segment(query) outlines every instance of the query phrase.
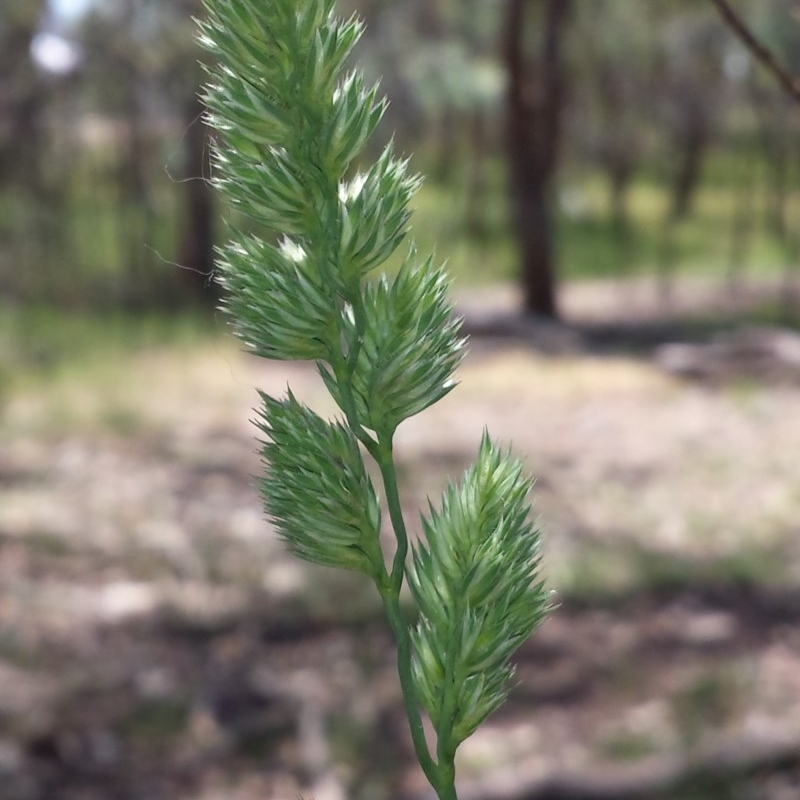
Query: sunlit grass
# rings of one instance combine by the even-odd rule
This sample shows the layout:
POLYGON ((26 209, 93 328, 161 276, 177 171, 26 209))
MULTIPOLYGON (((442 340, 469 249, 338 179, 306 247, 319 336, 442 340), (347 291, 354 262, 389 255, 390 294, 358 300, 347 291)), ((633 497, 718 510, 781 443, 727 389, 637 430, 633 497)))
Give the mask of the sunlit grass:
POLYGON ((222 324, 201 313, 182 312, 174 315, 152 314, 67 312, 48 307, 26 308, 7 306, 0 309, 0 352, 16 366, 25 368, 29 374, 51 375, 62 367, 70 367, 76 358, 81 362, 117 357, 144 349, 165 344, 189 347, 223 329, 222 324))
MULTIPOLYGON (((669 221, 670 191, 659 178, 643 173, 632 182, 627 199, 629 229, 623 239, 615 229, 607 181, 598 171, 570 170, 562 175, 557 193, 556 248, 558 275, 565 280, 654 276, 663 274, 715 276, 723 280, 733 274, 754 279, 774 275, 797 258, 797 244, 790 237, 781 242, 769 229, 768 193, 763 186, 752 187, 754 194, 747 207, 752 212, 742 221, 741 194, 749 189, 736 186, 732 177, 725 181, 724 165, 710 164, 709 169, 723 174, 719 180, 702 182, 695 196, 691 215, 675 224, 669 221)), ((468 201, 462 179, 451 186, 427 180, 415 199, 415 240, 423 252, 434 248, 461 284, 479 284, 515 278, 519 272, 519 256, 510 221, 508 197, 502 164, 494 163, 489 170, 484 192, 476 201, 480 226, 477 230, 467 220, 468 201)), ((786 213, 790 227, 800 205, 800 195, 790 195, 786 213)))
POLYGON ((196 362, 210 352, 232 348, 222 323, 209 315, 182 313, 174 315, 138 315, 118 313, 70 313, 43 307, 32 309, 5 307, 0 312, 0 429, 28 429, 33 432, 66 431, 99 425, 122 435, 136 435, 147 425, 148 398, 154 398, 185 378, 185 372, 197 366, 196 362))

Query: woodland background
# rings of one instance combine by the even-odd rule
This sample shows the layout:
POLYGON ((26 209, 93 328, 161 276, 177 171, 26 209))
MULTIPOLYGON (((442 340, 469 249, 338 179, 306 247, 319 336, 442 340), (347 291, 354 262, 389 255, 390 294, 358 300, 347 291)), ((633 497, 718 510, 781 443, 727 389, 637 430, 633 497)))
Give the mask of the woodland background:
MULTIPOLYGON (((473 341, 458 387, 443 403, 400 428, 398 446, 408 520, 472 459, 484 425, 519 452, 537 478, 536 505, 547 540, 546 570, 560 607, 521 653, 518 681, 508 705, 464 746, 460 775, 465 799, 666 798, 789 800, 800 795, 800 128, 800 104, 736 37, 709 0, 340 0, 368 22, 357 60, 392 101, 375 149, 391 135, 425 177, 412 222, 418 245, 449 261, 456 303, 473 341)), ((420 798, 427 796, 411 754, 394 673, 392 644, 374 596, 359 581, 292 561, 263 517, 252 479, 259 467, 250 419, 258 387, 280 394, 288 384, 312 406, 333 413, 312 367, 260 362, 242 354, 216 313, 212 252, 228 212, 209 189, 208 137, 197 96, 203 75, 189 0, 97 0, 75 15, 66 1, 6 0, 0 6, 0 799, 5 800, 281 798, 420 798)), ((731 5, 789 76, 800 76, 800 4, 794 0, 739 0, 731 5)))

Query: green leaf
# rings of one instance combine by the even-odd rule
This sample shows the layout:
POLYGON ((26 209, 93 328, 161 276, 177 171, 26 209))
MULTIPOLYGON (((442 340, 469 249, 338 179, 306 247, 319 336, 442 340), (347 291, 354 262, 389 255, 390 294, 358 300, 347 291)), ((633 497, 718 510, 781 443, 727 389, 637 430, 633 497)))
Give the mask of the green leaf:
POLYGON ((314 563, 360 571, 372 576, 377 575, 383 564, 379 543, 380 511, 373 485, 366 472, 357 441, 351 431, 339 423, 329 423, 298 402, 290 392, 285 400, 277 400, 262 393, 263 406, 256 424, 267 437, 261 452, 265 462, 265 473, 260 485, 266 511, 290 549, 299 556, 314 563))
POLYGON ((441 740, 454 750, 504 699, 513 669, 508 658, 541 622, 549 607, 548 596, 539 577, 540 534, 529 519, 527 496, 532 483, 523 475, 521 463, 501 451, 484 435, 475 465, 467 471, 459 485, 451 485, 444 494, 441 510, 432 509, 423 522, 426 542, 416 545, 408 582, 421 613, 413 634, 414 654, 413 672, 421 703, 429 715, 441 740))

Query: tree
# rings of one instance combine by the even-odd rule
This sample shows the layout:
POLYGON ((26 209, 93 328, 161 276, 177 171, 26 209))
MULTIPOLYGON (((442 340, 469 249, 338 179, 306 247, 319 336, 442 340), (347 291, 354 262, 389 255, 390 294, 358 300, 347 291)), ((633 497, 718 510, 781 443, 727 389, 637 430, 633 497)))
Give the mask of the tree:
POLYGON ((125 228, 119 236, 129 240, 127 272, 123 288, 124 300, 131 305, 161 303, 181 305, 190 302, 216 303, 217 295, 211 280, 214 242, 213 199, 208 184, 208 132, 198 97, 202 73, 192 17, 202 12, 199 0, 123 0, 112 6, 98 8, 83 25, 82 38, 86 50, 90 55, 91 83, 99 94, 103 113, 116 115, 122 122, 127 144, 122 157, 120 206, 133 205, 137 213, 119 216, 125 228), (163 154, 157 147, 164 130, 170 130, 181 143, 171 154, 179 164, 168 164, 170 194, 177 195, 178 212, 170 219, 174 232, 167 247, 175 249, 164 258, 152 258, 157 199, 166 193, 163 154), (162 269, 164 261, 180 264, 181 270, 167 273, 162 269))
POLYGON ((33 144, 38 140, 41 111, 41 97, 44 90, 41 76, 37 73, 30 51, 44 8, 44 0, 10 0, 7 6, 5 2, 0 10, 0 166, 4 175, 8 175, 13 168, 23 172, 34 165, 33 144))
POLYGON ((508 0, 505 37, 505 57, 508 75, 507 118, 508 162, 513 218, 520 246, 524 312, 550 318, 557 318, 554 233, 553 182, 559 157, 566 88, 566 78, 562 55, 562 41, 571 6, 570 0, 508 0), (541 41, 536 42, 533 28, 541 29, 541 41))
POLYGON ((43 0, 5 0, 0 6, 0 187, 14 198, 0 220, 0 288, 4 295, 25 294, 24 287, 30 289, 30 273, 20 273, 19 264, 27 257, 38 260, 42 252, 54 237, 53 222, 58 219, 58 196, 48 181, 48 167, 43 156, 45 135, 44 126, 44 113, 51 95, 50 84, 36 67, 30 51, 46 7, 43 0))

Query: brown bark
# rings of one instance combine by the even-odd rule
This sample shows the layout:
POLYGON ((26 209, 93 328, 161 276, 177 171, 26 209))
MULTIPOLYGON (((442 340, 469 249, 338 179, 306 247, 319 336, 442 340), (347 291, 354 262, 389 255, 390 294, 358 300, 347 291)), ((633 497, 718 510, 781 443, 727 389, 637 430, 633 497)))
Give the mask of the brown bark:
POLYGON ((558 158, 565 93, 565 79, 561 48, 563 32, 570 8, 570 0, 508 0, 505 42, 505 53, 508 75, 508 115, 507 126, 510 184, 514 218, 521 250, 525 313, 557 318, 552 185, 558 158), (532 10, 540 12, 542 35, 538 53, 531 57, 526 51, 529 29, 527 13, 532 10))
POLYGON ((470 135, 467 172, 465 226, 470 235, 478 238, 485 237, 488 227, 484 200, 486 192, 486 159, 488 131, 484 111, 480 109, 474 109, 471 114, 469 120, 470 135))
POLYGON ((39 169, 40 153, 36 150, 41 144, 41 120, 47 89, 37 70, 31 54, 31 45, 38 29, 38 23, 44 11, 44 1, 36 0, 24 12, 21 0, 0 13, 0 148, 0 167, 4 176, 24 176, 28 181, 41 178, 39 169))
POLYGON ((711 140, 711 126, 707 110, 704 106, 704 98, 698 97, 687 103, 683 111, 685 117, 680 139, 678 157, 678 167, 672 189, 671 220, 675 222, 686 219, 691 213, 696 190, 700 183, 704 162, 711 140))

